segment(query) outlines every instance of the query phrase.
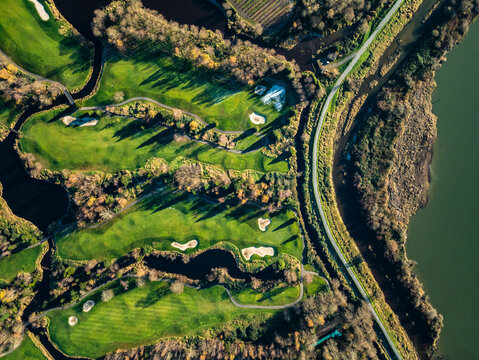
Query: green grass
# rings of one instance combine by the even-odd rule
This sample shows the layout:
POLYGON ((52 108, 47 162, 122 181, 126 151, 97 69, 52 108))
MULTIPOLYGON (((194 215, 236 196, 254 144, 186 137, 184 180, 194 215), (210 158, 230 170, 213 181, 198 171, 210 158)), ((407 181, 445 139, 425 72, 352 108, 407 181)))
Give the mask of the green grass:
POLYGON ((25 272, 30 273, 35 270, 35 263, 42 250, 42 246, 38 246, 30 249, 26 249, 14 254, 0 260, 0 279, 10 282, 16 277, 19 272, 25 272))
POLYGON ((51 18, 45 22, 41 20, 33 4, 27 0, 3 0, 0 15, 0 48, 18 64, 27 70, 50 79, 59 81, 69 88, 79 87, 85 82, 89 74, 92 56, 92 50, 82 46, 77 38, 64 36, 59 33, 59 29, 62 24, 57 20, 53 16, 43 0, 39 0, 45 7, 51 18))
POLYGON ((33 342, 27 334, 25 334, 24 339, 22 343, 19 348, 18 348, 13 352, 9 354, 2 358, 4 360, 46 360, 46 357, 42 354, 41 350, 36 347, 33 342))
POLYGON ((219 75, 208 70, 192 69, 190 65, 164 55, 155 59, 142 60, 138 57, 126 59, 113 59, 107 62, 105 66, 99 90, 95 96, 87 101, 87 105, 102 105, 114 103, 113 96, 115 92, 124 91, 125 98, 140 97, 148 97, 170 106, 178 108, 192 112, 210 124, 215 123, 217 127, 223 130, 239 131, 257 127, 247 117, 254 111, 267 117, 266 127, 280 126, 278 118, 288 112, 288 107, 284 107, 281 113, 269 105, 264 105, 254 93, 254 88, 244 88, 226 79, 217 79, 219 75))
POLYGON ((204 144, 186 139, 178 141, 173 136, 173 131, 163 127, 155 127, 142 129, 141 122, 131 119, 102 117, 97 125, 93 127, 67 127, 60 120, 52 121, 62 110, 57 110, 33 116, 24 126, 22 130, 25 136, 21 139, 20 144, 22 151, 35 154, 45 167, 54 170, 60 171, 64 169, 95 170, 102 170, 112 172, 122 169, 134 169, 144 166, 147 160, 152 157, 158 157, 171 161, 181 156, 206 163, 219 165, 225 169, 245 170, 250 169, 262 172, 276 171, 287 172, 288 164, 282 160, 277 162, 258 151, 246 154, 236 154, 204 144))
MULTIPOLYGON (((1 127, 5 126, 10 127, 10 126, 15 120, 17 116, 20 112, 19 110, 10 104, 7 104, 1 97, 0 100, 0 125, 1 127)), ((2 130, 0 127, 0 131, 2 130)))
POLYGON ((300 294, 300 290, 299 286, 294 287, 279 288, 277 287, 265 292, 261 292, 250 288, 245 290, 232 292, 233 297, 234 295, 235 300, 242 304, 249 304, 265 306, 278 305, 283 305, 291 303, 297 300, 300 294))
POLYGON ((169 290, 169 284, 163 282, 147 283, 144 287, 131 289, 125 293, 119 294, 107 303, 100 301, 99 294, 92 296, 97 303, 90 312, 84 313, 81 309, 82 303, 71 309, 55 311, 47 315, 50 319, 49 332, 52 340, 63 351, 68 355, 85 356, 95 358, 103 355, 118 348, 125 349, 152 342, 160 337, 173 336, 183 336, 224 323, 249 313, 257 314, 264 311, 238 308, 231 303, 224 289, 217 287, 200 290, 194 290, 186 287, 183 293, 179 295, 172 294, 169 290), (67 322, 69 316, 76 316, 79 320, 75 327, 70 327, 67 322))
POLYGON ((271 217, 272 223, 264 233, 260 231, 257 224, 257 218, 269 216, 256 207, 245 205, 228 209, 222 205, 210 203, 190 195, 174 193, 164 193, 147 198, 104 225, 93 229, 82 229, 57 235, 56 240, 59 255, 64 258, 78 260, 112 258, 120 256, 137 247, 152 245, 155 249, 175 251, 170 242, 175 241, 183 243, 196 238, 199 243, 197 249, 189 249, 186 253, 191 253, 199 249, 204 249, 222 241, 230 242, 240 249, 251 246, 273 246, 278 253, 287 253, 301 259, 302 245, 297 223, 292 212, 276 213, 271 217))
POLYGON ((309 284, 304 283, 304 287, 305 295, 311 296, 319 292, 327 291, 328 287, 328 285, 325 279, 319 276, 313 276, 313 281, 309 284))

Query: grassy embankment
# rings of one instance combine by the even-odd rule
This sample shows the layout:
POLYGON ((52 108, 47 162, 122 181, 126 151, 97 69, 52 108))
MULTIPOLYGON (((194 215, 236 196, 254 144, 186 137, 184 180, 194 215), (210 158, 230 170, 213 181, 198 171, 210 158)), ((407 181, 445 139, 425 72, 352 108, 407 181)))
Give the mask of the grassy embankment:
POLYGON ((14 122, 16 118, 20 113, 20 110, 19 110, 11 105, 2 100, 1 96, 0 99, 0 141, 7 133, 7 128, 10 128, 14 122))
POLYGON ((30 249, 26 249, 5 258, 0 259, 0 281, 3 280, 9 282, 15 278, 19 272, 32 273, 35 269, 36 265, 36 261, 42 250, 42 246, 38 246, 30 249))
POLYGON ((55 19, 49 7, 44 0, 40 0, 50 16, 49 21, 43 21, 38 14, 33 3, 26 0, 3 0, 0 15, 0 48, 18 64, 31 72, 62 83, 70 89, 77 88, 86 82, 90 72, 92 57, 92 49, 85 47, 77 36, 73 35, 71 27, 66 21, 55 19))
POLYGON ((25 333, 24 339, 20 347, 11 353, 1 359, 8 360, 46 360, 46 357, 42 354, 41 350, 36 347, 30 337, 25 333))
POLYGON ((128 348, 152 342, 160 337, 189 335, 227 322, 249 314, 256 316, 269 316, 273 311, 238 308, 232 304, 224 289, 217 287, 200 290, 185 288, 183 293, 179 295, 171 294, 168 283, 160 282, 147 283, 142 289, 137 287, 117 295, 107 303, 101 301, 99 292, 89 298, 97 302, 94 308, 88 313, 82 312, 82 302, 71 309, 54 311, 48 315, 50 319, 49 332, 52 340, 63 351, 68 355, 85 356, 95 358, 103 355, 118 348, 128 348), (80 320, 73 328, 68 325, 68 316, 75 316, 80 320))
MULTIPOLYGON (((220 73, 198 68, 194 68, 182 61, 163 55, 155 59, 143 59, 138 55, 127 59, 111 59, 106 63, 98 92, 90 99, 86 101, 85 106, 113 104, 113 95, 120 90, 125 94, 125 99, 136 97, 148 97, 167 105, 194 113, 209 124, 215 124, 218 129, 232 131, 241 131, 253 128, 269 128, 276 126, 281 116, 286 114, 289 110, 288 106, 284 106, 283 110, 279 112, 269 105, 264 105, 254 93, 254 88, 243 87, 220 73), (256 126, 249 120, 249 116, 253 111, 267 117, 266 125, 256 126)), ((293 105, 291 93, 287 105, 293 105)))
POLYGON ((24 135, 20 142, 20 146, 23 152, 36 154, 37 158, 46 168, 59 171, 64 169, 79 170, 100 170, 112 172, 124 169, 135 169, 143 166, 150 157, 157 157, 171 161, 181 156, 206 163, 219 165, 225 169, 243 170, 250 169, 262 172, 277 171, 288 172, 288 164, 283 161, 277 162, 258 151, 246 154, 233 153, 191 140, 185 139, 179 140, 175 139, 172 131, 164 127, 158 126, 143 129, 140 121, 130 119, 101 117, 98 124, 92 127, 67 127, 58 119, 52 121, 62 110, 54 110, 31 117, 22 128, 24 135))
MULTIPOLYGON (((417 355, 412 344, 397 317, 385 301, 380 288, 373 276, 369 267, 364 261, 359 263, 351 261, 361 255, 354 241, 349 234, 343 222, 337 206, 332 179, 332 171, 334 140, 338 132, 342 112, 349 109, 349 101, 355 97, 353 92, 342 89, 331 106, 330 113, 325 120, 319 146, 318 180, 321 190, 322 203, 328 223, 335 238, 340 245, 342 251, 370 297, 372 303, 398 348, 405 359, 416 359, 417 355)), ((419 0, 407 0, 384 29, 372 43, 368 52, 366 52, 352 72, 351 77, 363 80, 369 71, 379 59, 384 51, 403 27, 409 18, 411 13, 421 4, 419 0)))
POLYGON ((270 217, 267 213, 255 207, 245 205, 238 207, 227 208, 218 204, 212 204, 194 196, 184 194, 171 193, 155 195, 142 201, 102 226, 91 229, 82 229, 57 235, 56 241, 59 255, 64 258, 79 260, 111 258, 120 256, 135 248, 150 245, 159 250, 176 251, 170 244, 174 241, 185 243, 193 239, 198 239, 198 247, 185 252, 192 253, 199 249, 205 249, 223 241, 233 244, 240 249, 251 246, 271 246, 275 248, 276 253, 287 253, 301 260, 302 244, 298 226, 293 213, 277 213, 271 216, 272 222, 265 233, 259 230, 257 221, 258 217, 270 217))

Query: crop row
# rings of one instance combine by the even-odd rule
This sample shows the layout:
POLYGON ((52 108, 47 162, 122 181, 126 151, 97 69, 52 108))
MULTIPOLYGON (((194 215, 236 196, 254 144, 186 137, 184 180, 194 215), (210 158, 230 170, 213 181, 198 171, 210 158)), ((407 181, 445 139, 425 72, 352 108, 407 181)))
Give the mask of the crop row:
POLYGON ((246 17, 266 27, 272 25, 280 20, 284 16, 290 12, 295 3, 290 0, 230 0, 235 8, 246 17))

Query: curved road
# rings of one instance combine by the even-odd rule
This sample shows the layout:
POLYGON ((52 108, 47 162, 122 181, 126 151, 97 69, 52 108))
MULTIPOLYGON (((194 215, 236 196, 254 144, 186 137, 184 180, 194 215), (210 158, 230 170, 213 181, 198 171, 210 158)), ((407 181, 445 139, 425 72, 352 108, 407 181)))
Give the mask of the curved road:
POLYGON ((331 231, 323 209, 319 192, 318 177, 318 151, 319 141, 323 124, 329 110, 331 104, 341 85, 365 52, 366 52, 374 39, 400 7, 405 0, 397 0, 368 39, 357 52, 351 62, 335 83, 324 104, 321 112, 315 133, 313 148, 312 175, 314 194, 314 198, 324 227, 329 240, 337 256, 340 260, 345 269, 359 291, 361 296, 371 311, 374 318, 395 356, 399 360, 403 359, 381 320, 373 307, 369 298, 361 283, 354 272, 349 265, 331 231))

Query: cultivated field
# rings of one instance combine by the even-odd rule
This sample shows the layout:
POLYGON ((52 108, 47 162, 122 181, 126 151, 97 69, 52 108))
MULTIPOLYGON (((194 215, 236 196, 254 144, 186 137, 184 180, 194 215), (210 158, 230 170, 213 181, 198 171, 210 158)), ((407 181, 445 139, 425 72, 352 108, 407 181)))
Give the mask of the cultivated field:
POLYGON ((278 213, 271 216, 255 207, 244 205, 239 207, 227 208, 221 205, 209 203, 199 198, 190 195, 175 193, 164 193, 145 199, 103 226, 96 228, 79 230, 58 235, 56 241, 59 255, 64 258, 78 260, 101 259, 118 257, 135 248, 150 245, 159 250, 177 251, 170 244, 174 241, 185 243, 193 239, 198 239, 198 247, 184 251, 191 254, 199 249, 204 249, 222 241, 228 242, 241 249, 245 247, 262 245, 274 247, 279 253, 287 253, 301 259, 302 244, 297 223, 292 212, 278 213), (270 217, 273 221, 266 232, 259 231, 257 222, 258 217, 270 217))
POLYGON ((224 289, 217 287, 201 290, 196 290, 185 287, 184 292, 179 295, 171 294, 168 283, 160 282, 148 283, 142 288, 135 288, 114 296, 109 302, 102 302, 99 293, 91 297, 97 303, 89 313, 82 312, 82 303, 71 309, 52 312, 48 316, 50 320, 49 331, 51 338, 66 354, 96 358, 118 348, 128 348, 154 341, 160 337, 173 336, 182 336, 194 333, 202 329, 208 329, 249 313, 257 314, 264 311, 238 308, 232 304, 224 289), (73 328, 68 325, 69 316, 75 316, 80 320, 73 328))
POLYGON ((70 36, 64 36, 59 33, 60 27, 68 27, 55 19, 43 0, 40 0, 51 17, 48 21, 41 20, 33 3, 26 0, 3 0, 0 15, 0 48, 18 64, 27 70, 50 79, 59 81, 69 88, 79 87, 86 81, 89 73, 92 57, 92 50, 82 46, 77 38, 70 36))
POLYGON ((33 248, 24 250, 9 256, 5 258, 0 259, 0 281, 3 280, 9 282, 14 279, 19 272, 23 272, 30 273, 35 270, 35 263, 42 250, 42 246, 38 246, 33 248))
MULTIPOLYGON (((88 127, 66 127, 58 117, 62 110, 57 110, 32 117, 25 125, 22 130, 25 135, 20 142, 20 146, 23 152, 34 154, 46 168, 59 171, 64 169, 79 170, 103 170, 112 172, 123 169, 134 169, 144 166, 147 160, 152 157, 158 157, 170 161, 183 157, 215 165, 219 165, 225 169, 243 170, 248 169, 264 172, 271 171, 287 172, 288 164, 282 160, 277 162, 258 151, 245 154, 234 153, 185 138, 174 138, 174 131, 161 126, 156 126, 145 129, 140 121, 122 118, 109 118, 100 114, 96 117, 100 120, 96 126, 88 127)), ((243 141, 258 141, 257 136, 251 136, 243 141)))
POLYGON ((230 3, 240 15, 245 18, 260 24, 265 28, 276 24, 289 14, 293 8, 295 3, 291 0, 229 0, 230 3))
POLYGON ((276 111, 272 106, 264 105, 254 93, 254 89, 241 87, 228 79, 215 79, 218 73, 203 69, 192 69, 190 65, 164 55, 154 59, 143 59, 139 57, 107 61, 99 90, 96 95, 87 101, 86 106, 113 104, 114 92, 123 91, 126 98, 139 97, 148 97, 167 105, 194 113, 209 124, 215 123, 218 129, 232 131, 241 131, 253 128, 260 129, 249 120, 249 115, 254 111, 267 117, 267 123, 262 127, 269 126, 277 119, 288 112, 287 106, 280 112, 276 111))

